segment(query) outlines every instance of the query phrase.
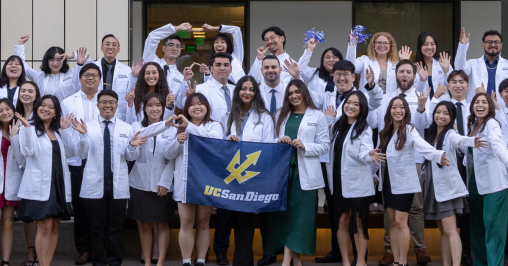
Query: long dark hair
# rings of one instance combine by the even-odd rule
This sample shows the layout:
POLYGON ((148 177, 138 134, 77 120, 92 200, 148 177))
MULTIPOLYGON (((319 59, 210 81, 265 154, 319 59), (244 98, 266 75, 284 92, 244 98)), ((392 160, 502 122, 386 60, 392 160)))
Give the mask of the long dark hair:
POLYGON ((234 122, 236 126, 236 130, 237 134, 242 134, 241 123, 241 115, 243 108, 243 102, 239 95, 239 91, 240 92, 244 83, 248 81, 252 82, 254 90, 254 96, 251 103, 251 108, 254 112, 258 113, 258 121, 261 120, 261 116, 264 111, 271 116, 270 112, 267 109, 262 98, 258 83, 256 82, 254 77, 250 76, 244 76, 238 81, 236 85, 233 93, 233 97, 231 109, 227 124, 227 131, 226 135, 230 135, 233 122, 234 122))
MULTIPOLYGON (((24 84, 30 84, 34 87, 36 92, 36 96, 32 105, 41 97, 40 94, 40 90, 38 86, 35 82, 31 81, 24 81, 20 86, 19 92, 24 84)), ((22 116, 24 117, 25 116, 25 112, 23 104, 20 99, 22 98, 20 97, 18 97, 15 110, 18 113, 22 116)))
POLYGON ((432 32, 424 32, 419 35, 417 42, 417 47, 416 51, 415 62, 421 62, 423 67, 427 66, 426 65, 423 54, 421 51, 421 49, 425 42, 428 36, 432 37, 436 46, 436 51, 434 55, 433 56, 434 59, 439 59, 438 55, 438 51, 439 47, 437 40, 432 32))
MULTIPOLYGON (((442 101, 436 105, 432 115, 432 123, 429 128, 428 133, 427 142, 432 145, 434 140, 437 136, 436 145, 436 150, 442 150, 443 143, 446 135, 449 130, 453 130, 454 125, 456 117, 456 107, 452 102, 448 101, 442 101), (439 135, 437 135, 438 127, 435 121, 434 117, 438 108, 443 105, 446 107, 448 112, 450 116, 450 121, 446 127, 441 131, 439 135)), ((442 168, 442 165, 438 163, 438 167, 442 168)))
POLYGON ((2 68, 0 79, 0 87, 2 87, 5 85, 9 85, 9 79, 6 73, 6 69, 7 65, 9 62, 17 60, 21 66, 22 71, 20 76, 17 81, 17 86, 19 86, 24 82, 26 81, 26 77, 24 63, 20 57, 15 55, 12 55, 6 60, 2 68))
POLYGON ((383 153, 386 153, 386 149, 394 131, 397 130, 397 139, 395 145, 395 150, 400 150, 404 147, 406 140, 406 129, 409 124, 411 129, 415 127, 411 123, 411 112, 409 108, 408 104, 404 97, 400 96, 395 96, 397 97, 392 98, 388 105, 388 107, 384 117, 384 127, 379 134, 380 136, 380 142, 379 147, 383 153), (391 114, 391 110, 393 103, 397 100, 401 100, 405 111, 404 117, 401 124, 398 128, 394 128, 391 114))
POLYGON ((486 93, 481 92, 483 93, 477 93, 472 99, 470 103, 470 115, 468 119, 468 135, 470 136, 472 133, 477 122, 477 118, 474 112, 474 104, 477 99, 481 96, 484 96, 487 100, 489 106, 488 113, 482 122, 479 129, 478 133, 482 133, 484 129, 486 124, 487 124, 488 120, 493 119, 495 120, 495 109, 494 104, 490 96, 486 93))
MULTIPOLYGON (((64 50, 60 47, 54 46, 48 49, 45 53, 40 68, 46 75, 51 74, 51 69, 49 66, 48 61, 51 59, 55 59, 55 56, 57 53, 61 55, 65 54, 64 50)), ((63 62, 61 70, 60 68, 60 73, 67 73, 69 69, 69 65, 67 61, 67 59, 66 58, 63 62)))
MULTIPOLYGON (((211 107, 207 99, 203 94, 199 93, 193 93, 188 96, 186 100, 183 108, 182 113, 189 121, 190 124, 191 122, 191 117, 188 111, 194 99, 195 98, 204 105, 207 109, 207 113, 206 113, 204 118, 201 123, 201 124, 205 124, 209 122, 213 122, 213 121, 210 116, 212 111, 211 107)), ((183 128, 178 128, 177 132, 177 136, 180 133, 184 132, 186 130, 183 128)))
POLYGON ((290 103, 288 99, 289 95, 289 89, 291 86, 295 86, 300 90, 303 97, 303 101, 306 103, 306 108, 315 109, 317 110, 317 108, 313 102, 309 91, 307 87, 303 81, 294 79, 290 81, 287 86, 285 90, 283 103, 281 108, 276 111, 279 116, 276 122, 276 131, 278 135, 278 133, 282 124, 291 111, 293 111, 294 108, 290 103))
POLYGON ((332 51, 333 54, 339 58, 339 60, 343 60, 343 56, 339 50, 333 47, 331 47, 327 49, 322 53, 320 64, 320 67, 316 69, 315 73, 318 73, 319 77, 320 78, 326 81, 330 81, 333 80, 333 76, 325 69, 323 61, 324 59, 325 54, 329 51, 332 51))
POLYGON ((143 111, 144 117, 141 123, 142 126, 144 127, 148 127, 150 124, 148 116, 146 111, 147 105, 147 104, 152 98, 156 98, 162 106, 162 111, 159 122, 160 121, 163 120, 166 103, 165 102, 165 97, 158 93, 150 93, 145 97, 145 101, 143 103, 143 111))
POLYGON ((33 112, 33 119, 31 124, 35 127, 38 138, 46 133, 46 131, 44 123, 39 116, 37 112, 40 107, 42 103, 45 99, 50 99, 53 101, 55 113, 55 117, 52 120, 48 128, 54 131, 54 132, 59 134, 61 113, 62 113, 60 103, 57 97, 52 95, 44 95, 39 99, 35 102, 33 112))
MULTIPOLYGON (((226 53, 231 54, 233 53, 233 44, 228 34, 222 33, 218 33, 214 38, 212 42, 212 45, 210 54, 211 56, 216 54, 214 47, 214 44, 217 39, 221 39, 225 41, 227 45, 226 53)), ((239 60, 241 60, 240 58, 239 60)))
POLYGON ((12 109, 13 114, 13 118, 8 122, 8 125, 11 125, 12 123, 12 119, 13 121, 15 117, 14 116, 15 109, 13 103, 7 98, 1 98, 0 100, 0 104, 3 103, 7 104, 8 107, 12 109))
POLYGON ((159 65, 158 63, 152 62, 148 62, 141 68, 135 88, 135 94, 134 101, 135 113, 138 114, 141 110, 141 106, 145 99, 145 98, 149 92, 149 87, 145 79, 145 75, 146 69, 149 65, 154 65, 157 69, 159 74, 159 78, 157 83, 155 87, 155 92, 161 94, 165 99, 169 93, 169 89, 164 71, 159 65))
MULTIPOLYGON (((352 95, 356 95, 359 99, 360 108, 360 112, 356 120, 355 125, 351 134, 351 141, 358 138, 368 126, 367 117, 369 112, 369 108, 368 101, 365 95, 360 91, 353 91, 348 93, 343 101, 346 104, 348 100, 352 95)), ((345 113, 345 104, 342 104, 342 114, 338 121, 334 125, 332 130, 333 136, 332 140, 334 140, 341 130, 345 130, 348 123, 348 117, 345 113)))

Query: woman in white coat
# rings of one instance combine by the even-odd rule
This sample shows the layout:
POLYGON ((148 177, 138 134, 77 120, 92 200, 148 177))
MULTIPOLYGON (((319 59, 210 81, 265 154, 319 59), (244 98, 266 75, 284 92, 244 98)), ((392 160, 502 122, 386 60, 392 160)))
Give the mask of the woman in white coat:
POLYGON ((490 96, 485 93, 478 93, 473 97, 470 107, 470 115, 468 121, 468 136, 479 136, 483 139, 488 141, 488 147, 481 152, 470 148, 467 153, 467 167, 469 195, 471 247, 475 265, 504 265, 504 250, 507 232, 508 212, 504 211, 508 208, 508 152, 503 140, 499 122, 495 118, 495 108, 490 96))
MULTIPOLYGON (((427 79, 428 84, 431 89, 429 97, 432 98, 439 85, 447 86, 447 79, 449 75, 453 70, 450 64, 451 58, 446 52, 437 53, 437 49, 439 48, 435 35, 429 32, 424 32, 419 35, 417 42, 417 47, 415 59, 416 63, 421 65, 424 69, 426 68, 428 74, 427 79)), ((415 84, 419 84, 421 79, 420 75, 416 75, 415 84)), ((449 100, 449 96, 446 94, 444 100, 449 100)))
POLYGON ((72 117, 61 118, 61 110, 58 98, 51 95, 45 95, 35 103, 32 124, 16 112, 16 116, 23 124, 20 130, 19 138, 21 153, 26 159, 26 167, 23 174, 18 195, 21 201, 18 219, 29 222, 37 221, 37 232, 35 245, 38 258, 41 266, 50 265, 58 240, 58 229, 61 219, 70 220, 72 213, 70 204, 71 198, 70 175, 67 164, 66 156, 74 156, 73 147, 69 147, 63 144, 70 143, 70 126, 72 117))
POLYGON ((26 81, 25 71, 25 67, 22 60, 19 56, 13 55, 8 57, 4 64, 0 77, 0 98, 8 98, 16 106, 17 101, 19 92, 20 85, 26 81))
POLYGON ((316 222, 318 194, 318 189, 324 187, 324 183, 319 156, 327 153, 329 148, 329 136, 328 125, 324 114, 315 107, 309 91, 302 80, 293 80, 288 83, 285 93, 283 105, 276 113, 276 130, 279 143, 289 144, 293 146, 291 156, 288 182, 287 211, 266 213, 266 241, 267 245, 263 247, 265 255, 274 256, 283 253, 284 257, 282 265, 289 266, 292 259, 295 266, 302 266, 300 254, 311 255, 315 253, 316 239, 316 222))
POLYGON ((0 201, 2 232, 2 261, 0 265, 9 265, 9 260, 12 248, 14 235, 13 225, 14 215, 14 211, 19 208, 19 199, 17 196, 21 179, 22 172, 19 166, 24 163, 25 159, 20 153, 18 136, 19 126, 19 122, 14 120, 14 105, 7 99, 3 97, 0 101, 0 120, 2 127, 1 151, 2 155, 0 164, 1 168, 0 173, 0 201))
POLYGON ((366 266, 365 256, 368 242, 368 228, 369 206, 375 199, 375 187, 371 167, 375 167, 378 161, 384 161, 386 156, 374 149, 372 138, 372 130, 368 125, 366 120, 369 112, 368 100, 361 91, 353 91, 346 96, 342 109, 343 114, 331 128, 330 161, 327 165, 327 179, 334 202, 335 210, 335 220, 338 224, 337 236, 342 258, 342 265, 349 266, 349 251, 350 235, 354 235, 357 252, 357 266, 366 266))
POLYGON ((195 243, 197 254, 197 262, 194 266, 204 266, 206 255, 209 249, 210 237, 209 223, 212 209, 212 206, 198 205, 186 203, 187 181, 186 168, 184 164, 185 152, 187 143, 188 134, 196 135, 210 138, 223 139, 223 130, 220 123, 212 120, 210 117, 211 111, 210 104, 204 95, 200 93, 192 93, 187 98, 182 113, 177 119, 179 122, 177 134, 177 139, 171 143, 169 149, 170 159, 175 159, 174 187, 173 192, 173 198, 178 204, 178 209, 180 217, 179 243, 182 255, 184 266, 190 266, 192 251, 195 243), (193 232, 194 224, 196 224, 196 237, 195 242, 193 232))
POLYGON ((460 266, 462 251, 462 243, 457 228, 457 215, 461 215, 469 212, 466 196, 469 194, 460 174, 457 165, 456 150, 460 148, 475 147, 479 149, 487 146, 486 141, 480 139, 480 137, 467 137, 459 135, 453 128, 455 123, 456 113, 455 105, 449 101, 442 101, 436 105, 432 115, 432 123, 429 129, 429 134, 427 141, 438 150, 443 150, 450 159, 450 167, 444 167, 436 162, 426 161, 424 165, 422 174, 425 181, 424 216, 426 220, 435 220, 441 233, 441 248, 444 266, 460 266))
MULTIPOLYGON (((152 229, 156 223, 159 254, 157 265, 160 266, 164 265, 170 235, 168 223, 174 220, 174 203, 171 192, 174 170, 174 160, 169 160, 169 145, 175 138, 176 130, 171 118, 163 122, 165 99, 160 93, 150 93, 143 103, 143 109, 144 117, 142 122, 136 122, 132 124, 133 131, 140 132, 139 136, 148 138, 146 143, 141 145, 140 153, 129 175, 130 189, 130 196, 127 217, 140 222, 140 234, 143 258, 151 258, 152 239, 152 229)), ((151 260, 145 259, 145 265, 151 265, 151 260)))
POLYGON ((384 119, 385 125, 384 129, 380 133, 380 142, 379 147, 382 153, 386 154, 387 162, 382 165, 380 173, 381 177, 379 186, 379 190, 382 191, 384 206, 388 213, 390 224, 389 232, 394 259, 394 264, 407 265, 407 255, 409 247, 409 241, 410 235, 408 225, 408 218, 415 193, 421 192, 420 184, 416 166, 414 162, 415 151, 427 159, 434 161, 449 167, 449 161, 445 156, 445 152, 437 150, 420 137, 419 133, 411 123, 411 114, 408 103, 403 96, 396 96, 389 102, 384 119))

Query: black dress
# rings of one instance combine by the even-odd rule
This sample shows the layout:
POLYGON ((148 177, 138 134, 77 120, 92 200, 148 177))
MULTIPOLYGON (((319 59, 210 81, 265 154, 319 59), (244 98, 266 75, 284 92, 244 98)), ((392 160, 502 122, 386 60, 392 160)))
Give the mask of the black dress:
POLYGON ((356 234, 358 229, 356 217, 356 212, 361 219, 363 226, 363 232, 367 239, 369 239, 368 232, 369 205, 374 202, 375 196, 360 197, 352 198, 344 198, 342 191, 341 168, 341 161, 343 145, 351 126, 349 123, 344 129, 340 131, 335 142, 334 146, 333 179, 333 198, 335 206, 335 222, 338 222, 343 212, 344 213, 350 213, 349 230, 350 234, 356 234))
POLYGON ((66 197, 63 170, 61 158, 60 147, 57 140, 52 140, 52 163, 51 186, 49 199, 46 201, 31 200, 25 199, 21 199, 20 208, 18 218, 25 222, 39 221, 49 217, 56 219, 69 220, 73 214, 73 213, 70 203, 66 201, 66 197))
POLYGON ((388 166, 386 163, 383 163, 384 172, 383 175, 383 189, 382 187, 383 194, 384 208, 391 208, 398 211, 403 212, 409 212, 411 210, 411 206, 414 198, 415 193, 399 194, 393 194, 391 188, 391 184, 389 175, 388 166))

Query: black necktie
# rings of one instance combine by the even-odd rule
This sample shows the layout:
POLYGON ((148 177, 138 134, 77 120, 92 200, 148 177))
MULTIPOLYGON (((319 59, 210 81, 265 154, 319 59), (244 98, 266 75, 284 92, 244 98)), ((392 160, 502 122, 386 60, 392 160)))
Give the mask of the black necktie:
POLYGON ((402 93, 401 93, 397 96, 404 97, 405 99, 406 95, 407 94, 402 93))
POLYGON ((327 80, 327 84, 325 88, 325 92, 327 91, 332 92, 334 91, 335 85, 334 81, 332 80, 328 81, 327 80))
POLYGON ((169 71, 169 67, 170 66, 166 65, 164 67, 165 76, 167 77, 169 71))
POLYGON ((465 135, 464 129, 462 107, 463 104, 460 102, 456 102, 457 110, 457 126, 459 134, 463 136, 465 135))
POLYGON ((112 171, 111 170, 111 146, 110 141, 111 143, 110 136, 110 132, 108 126, 111 122, 112 121, 104 120, 103 123, 105 123, 104 136, 103 135, 104 141, 104 176, 106 177, 110 175, 111 175, 112 171))

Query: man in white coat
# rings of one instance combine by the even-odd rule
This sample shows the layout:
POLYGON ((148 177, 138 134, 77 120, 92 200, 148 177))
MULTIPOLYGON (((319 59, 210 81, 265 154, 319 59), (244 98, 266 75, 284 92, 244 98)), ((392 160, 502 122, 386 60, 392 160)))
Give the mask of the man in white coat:
MULTIPOLYGON (((83 171, 86 160, 82 160, 77 156, 67 159, 68 164, 71 175, 72 201, 74 216, 74 239, 76 248, 79 254, 75 261, 75 265, 83 265, 91 261, 91 257, 90 228, 83 199, 79 197, 83 178, 83 171)), ((63 100, 61 105, 62 109, 62 115, 65 116, 71 114, 80 121, 84 120, 87 124, 89 120, 97 117, 99 113, 97 106, 97 94, 100 81, 101 72, 99 67, 94 64, 88 64, 80 69, 79 78, 81 85, 81 90, 74 94, 63 100)), ((72 130, 72 140, 78 139, 78 131, 72 130)))
POLYGON ((126 204, 129 197, 129 184, 127 160, 131 161, 136 160, 139 155, 140 145, 145 143, 148 137, 138 137, 139 132, 134 134, 130 125, 115 117, 115 113, 118 106, 118 95, 112 89, 106 89, 97 94, 99 115, 87 124, 82 120, 73 122, 73 128, 80 133, 76 146, 76 154, 82 159, 87 159, 83 174, 83 180, 80 195, 83 199, 90 227, 90 236, 92 247, 91 256, 92 264, 103 266, 107 264, 111 266, 123 265, 123 228, 126 204))
POLYGON ((482 46, 484 50, 484 54, 481 58, 466 60, 467 52, 469 45, 470 34, 466 35, 465 28, 462 28, 460 36, 459 43, 455 60, 455 69, 464 71, 469 77, 470 88, 467 94, 467 102, 471 101, 477 91, 482 92, 482 91, 486 92, 490 95, 492 92, 496 92, 499 85, 504 79, 508 78, 508 61, 500 56, 502 48, 502 37, 500 33, 494 30, 490 30, 484 33, 482 40, 482 46))

